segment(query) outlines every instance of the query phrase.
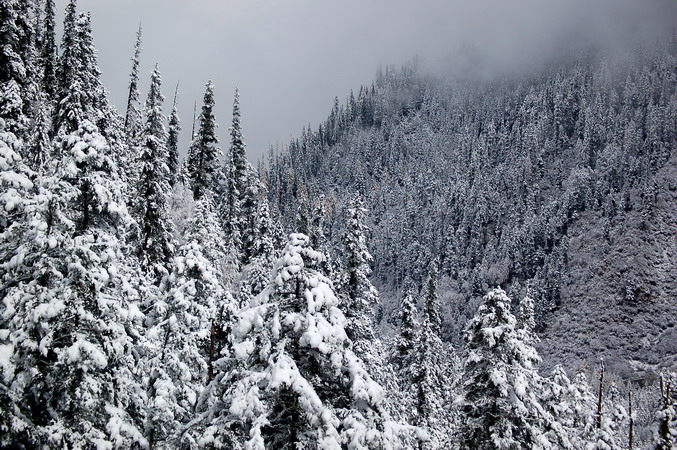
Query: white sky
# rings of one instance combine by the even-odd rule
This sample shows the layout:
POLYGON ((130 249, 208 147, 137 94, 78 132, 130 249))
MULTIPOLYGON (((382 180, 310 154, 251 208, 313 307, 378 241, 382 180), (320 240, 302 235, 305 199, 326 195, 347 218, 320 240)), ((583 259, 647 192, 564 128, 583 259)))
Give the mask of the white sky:
MULTIPOLYGON (((192 118, 193 101, 197 100, 199 109, 206 81, 211 78, 215 85, 217 119, 222 149, 227 150, 233 93, 236 86, 240 88, 243 130, 250 160, 255 160, 276 142, 286 143, 309 122, 314 127, 327 116, 335 96, 343 100, 351 90, 370 83, 379 65, 400 65, 419 55, 429 68, 439 71, 453 70, 453 56, 463 44, 472 44, 498 67, 507 62, 522 64, 539 58, 573 36, 585 36, 609 43, 617 41, 619 34, 650 34, 677 24, 677 1, 672 0, 144 0, 79 0, 78 10, 92 12, 93 29, 103 79, 113 102, 123 115, 136 28, 141 21, 143 29, 143 51, 141 57, 141 94, 144 101, 152 67, 158 61, 163 77, 163 92, 166 98, 165 113, 169 113, 175 85, 180 80, 179 102, 183 131, 181 145, 187 148, 192 118)), ((60 21, 68 0, 56 0, 60 21)))

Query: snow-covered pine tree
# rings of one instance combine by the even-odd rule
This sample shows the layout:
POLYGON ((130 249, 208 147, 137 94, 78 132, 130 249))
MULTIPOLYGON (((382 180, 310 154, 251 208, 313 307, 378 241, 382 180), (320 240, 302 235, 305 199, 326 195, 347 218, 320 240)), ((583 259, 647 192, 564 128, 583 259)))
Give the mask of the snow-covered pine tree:
POLYGON ((17 306, 10 294, 14 286, 30 275, 27 270, 33 262, 27 256, 22 240, 29 229, 31 220, 32 195, 35 185, 34 181, 35 175, 23 162, 20 155, 22 142, 12 133, 4 129, 4 119, 0 116, 0 193, 0 256, 0 294, 3 298, 0 308, 0 447, 7 448, 14 446, 29 448, 38 444, 28 411, 23 408, 19 401, 22 393, 21 379, 17 375, 17 364, 21 372, 15 353, 20 342, 20 337, 16 331, 15 319, 17 306))
MULTIPOLYGON (((114 115, 107 101, 105 91, 100 80, 100 72, 92 39, 91 19, 88 13, 77 14, 75 0, 71 0, 67 8, 62 39, 62 54, 59 60, 58 85, 52 124, 55 136, 63 137, 78 130, 81 122, 86 120, 97 126, 99 132, 107 138, 113 138, 110 128, 114 115)), ((113 157, 117 159, 117 155, 114 151, 113 157)))
POLYGON ((21 388, 17 394, 19 403, 33 424, 41 445, 74 448, 93 444, 119 446, 146 445, 145 440, 137 428, 142 401, 134 369, 138 363, 133 356, 137 328, 142 315, 136 305, 136 295, 130 284, 129 269, 131 265, 122 252, 124 234, 131 221, 124 204, 123 187, 106 141, 93 124, 85 120, 76 131, 57 140, 62 156, 55 176, 42 182, 29 228, 22 238, 23 263, 13 267, 16 281, 5 294, 6 306, 14 311, 9 324, 10 335, 15 342, 14 361, 21 388))
POLYGON ((235 190, 233 195, 237 194, 241 199, 247 190, 249 182, 249 172, 248 174, 249 165, 246 158, 246 148, 242 134, 241 125, 241 117, 239 91, 237 87, 234 94, 233 109, 233 114, 232 123, 230 129, 231 140, 230 149, 230 156, 232 159, 232 171, 231 176, 235 184, 235 190))
POLYGON ((655 415, 659 423, 658 431, 656 435, 656 449, 659 450, 677 449, 677 402, 675 399, 676 395, 674 389, 675 381, 677 378, 673 373, 667 376, 662 374, 660 378, 660 387, 661 399, 660 408, 655 415))
MULTIPOLYGON (((71 120, 76 121, 79 116, 77 112, 68 110, 68 105, 61 105, 66 101, 74 103, 78 101, 77 96, 84 95, 81 91, 83 87, 77 77, 78 72, 87 69, 82 66, 82 61, 79 54, 79 46, 76 27, 77 13, 77 0, 70 0, 66 8, 63 26, 61 49, 61 54, 58 59, 56 91, 54 101, 55 106, 53 116, 53 132, 55 136, 59 130, 70 116, 74 116, 71 120)), ((65 132, 73 131, 74 124, 70 124, 65 132)))
POLYGON ((241 114, 239 100, 239 92, 236 88, 233 103, 233 115, 230 130, 231 139, 229 151, 223 169, 225 183, 221 188, 225 194, 225 200, 222 205, 222 221, 231 246, 238 255, 242 264, 247 264, 252 256, 252 248, 255 230, 253 222, 256 214, 256 186, 250 186, 250 178, 252 170, 246 159, 246 149, 241 130, 241 114))
POLYGON ((0 3, 0 113, 5 122, 4 127, 5 131, 10 132, 19 138, 24 139, 29 123, 29 119, 26 115, 26 111, 29 105, 26 90, 29 83, 31 74, 29 68, 31 61, 26 60, 30 55, 24 48, 31 43, 27 42, 26 32, 30 31, 20 25, 25 24, 28 18, 21 18, 23 13, 22 2, 18 0, 7 0, 0 3))
POLYGON ((410 369, 412 382, 415 389, 414 398, 415 413, 414 417, 416 425, 428 430, 432 437, 429 442, 419 444, 419 448, 438 448, 446 444, 453 420, 452 413, 445 408, 445 392, 443 381, 446 377, 445 371, 449 366, 448 362, 444 359, 445 349, 440 337, 440 317, 437 293, 437 265, 433 263, 425 286, 424 299, 424 319, 418 334, 415 351, 410 369))
POLYGON ((151 326, 148 335, 150 362, 148 392, 149 403, 147 413, 146 434, 152 446, 159 448, 198 448, 193 435, 182 433, 183 427, 194 418, 196 402, 207 384, 214 358, 223 343, 215 342, 215 332, 229 328, 223 323, 234 313, 234 305, 231 297, 225 293, 221 283, 221 275, 216 265, 221 261, 210 259, 218 256, 208 242, 218 239, 220 228, 209 199, 204 197, 196 202, 195 214, 189 223, 185 243, 178 249, 171 274, 163 282, 164 298, 154 303, 148 317, 151 326))
POLYGON ((323 249, 326 245, 326 239, 325 222, 327 218, 327 197, 323 194, 318 196, 318 197, 313 203, 310 221, 310 231, 309 235, 311 238, 311 244, 314 248, 323 249))
POLYGON ((45 0, 44 5, 43 27, 41 55, 41 62, 43 70, 42 77, 42 90, 49 96, 53 96, 56 92, 57 87, 56 74, 58 59, 58 52, 56 43, 55 22, 55 7, 54 0, 45 0))
POLYGON ((138 88, 139 76, 140 55, 142 48, 142 29, 140 23, 136 35, 136 40, 134 48, 134 53, 132 59, 132 68, 130 74, 130 80, 128 88, 127 108, 125 116, 124 127, 127 143, 131 147, 138 145, 138 140, 143 129, 139 87, 138 88))
POLYGON ((258 209, 255 218, 256 231, 253 243, 251 247, 253 257, 247 266, 243 267, 244 278, 240 288, 240 304, 244 305, 248 304, 250 299, 262 292, 269 283, 270 273, 270 268, 274 261, 274 255, 275 251, 272 234, 272 223, 267 200, 263 197, 258 200, 258 209))
POLYGON ((206 195, 216 194, 218 185, 219 159, 221 155, 216 134, 217 126, 213 112, 214 104, 214 86, 210 80, 206 86, 206 90, 204 95, 202 111, 199 117, 199 128, 188 155, 187 165, 190 176, 194 199, 196 200, 206 195))
POLYGON ((432 332, 439 337, 441 332, 441 317, 440 312, 438 288, 439 266, 439 262, 436 260, 430 264, 429 272, 425 286, 424 307, 424 313, 427 321, 428 319, 432 332))
POLYGON ((169 183, 171 187, 174 187, 179 178, 179 172, 180 168, 179 163, 179 153, 178 146, 180 129, 181 131, 180 120, 178 114, 178 92, 179 84, 177 83, 173 102, 172 111, 169 118, 167 144, 168 157, 167 164, 169 172, 169 183))
POLYGON ((35 117, 32 128, 32 135, 27 143, 29 147, 28 155, 29 159, 29 163, 34 170, 39 171, 43 171, 52 155, 52 142, 50 137, 51 125, 51 107, 46 94, 41 94, 40 99, 36 104, 35 117))
POLYGON ((306 448, 390 448, 396 446, 398 429, 388 422, 382 413, 383 391, 371 378, 350 348, 344 327, 345 320, 329 280, 316 270, 324 256, 308 246, 309 238, 301 234, 292 234, 282 255, 275 265, 272 281, 266 290, 253 300, 251 306, 238 314, 234 330, 234 344, 219 362, 222 372, 211 385, 212 392, 205 404, 206 429, 197 431, 202 437, 199 444, 230 448, 281 449, 306 448))
POLYGON ((167 204, 170 191, 169 180, 167 143, 167 135, 164 124, 165 118, 161 111, 164 98, 161 92, 161 77, 157 63, 151 77, 151 81, 148 95, 145 105, 145 121, 139 138, 140 144, 138 161, 140 168, 140 177, 138 181, 136 203, 136 215, 140 231, 138 254, 143 267, 159 280, 165 275, 170 264, 174 249, 172 233, 172 225, 168 217, 167 204))
POLYGON ((373 309, 379 302, 378 293, 369 280, 371 269, 369 265, 372 261, 372 257, 367 248, 366 239, 367 227, 365 223, 365 215, 366 211, 360 193, 354 193, 347 210, 346 227, 343 237, 343 242, 345 254, 345 277, 341 302, 342 309, 346 317, 346 332, 354 347, 354 352, 362 359, 370 363, 374 355, 370 355, 369 351, 374 339, 373 329, 374 325, 373 317, 374 313, 373 309))
POLYGON ((414 284, 410 279, 406 279, 403 285, 403 296, 400 305, 399 313, 400 323, 400 331, 395 351, 395 360, 398 361, 398 365, 401 370, 409 363, 409 359, 416 347, 416 343, 419 326, 417 318, 418 314, 414 298, 415 292, 414 284))
POLYGON ((467 349, 463 380, 464 399, 462 405, 463 421, 460 432, 460 444, 462 448, 492 449, 541 448, 551 448, 545 429, 550 420, 540 403, 539 396, 542 382, 534 366, 540 361, 538 354, 522 331, 516 328, 517 321, 510 311, 510 300, 502 289, 498 288, 488 293, 474 318, 468 324, 465 330, 467 349))
POLYGON ((569 449, 585 448, 590 442, 590 434, 594 429, 595 417, 594 419, 595 400, 584 374, 577 375, 574 380, 570 380, 562 366, 558 365, 553 370, 551 377, 544 381, 544 387, 541 400, 549 415, 553 419, 549 425, 553 442, 558 448, 569 449))

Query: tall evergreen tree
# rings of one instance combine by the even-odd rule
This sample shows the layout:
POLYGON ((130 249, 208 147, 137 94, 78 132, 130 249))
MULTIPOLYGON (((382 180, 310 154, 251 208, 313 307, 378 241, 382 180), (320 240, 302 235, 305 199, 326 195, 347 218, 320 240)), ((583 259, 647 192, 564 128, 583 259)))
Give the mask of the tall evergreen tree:
POLYGON ((239 91, 237 88, 234 95, 232 124, 230 128, 231 141, 230 148, 230 155, 232 159, 232 165, 233 169, 232 176, 235 184, 235 188, 238 196, 243 196, 247 189, 249 181, 248 170, 248 163, 246 157, 246 147, 242 136, 241 123, 241 116, 239 95, 239 91))
POLYGON ((213 110, 214 106, 214 86, 210 80, 206 86, 206 90, 204 95, 202 111, 199 117, 199 129, 189 151, 188 170, 190 175, 194 199, 199 199, 207 195, 214 195, 218 186, 218 169, 221 152, 218 146, 218 139, 216 135, 216 124, 213 110))
POLYGON ((429 323, 432 331, 435 335, 440 336, 441 330, 441 320, 438 289, 438 275, 439 277, 438 261, 435 260, 431 263, 427 280, 425 286, 424 309, 425 316, 429 323))
POLYGON ((540 358, 523 331, 516 328, 516 320, 510 311, 510 300, 502 289, 494 289, 487 294, 475 317, 468 324, 465 331, 467 346, 464 379, 464 400, 462 405, 463 421, 460 438, 462 448, 495 449, 511 449, 526 446, 530 448, 542 448, 548 441, 546 436, 549 419, 539 401, 539 392, 542 382, 535 368, 540 358))
POLYGON ((179 178, 179 152, 178 147, 179 139, 179 135, 181 128, 178 113, 178 90, 179 86, 177 82, 172 109, 169 120, 168 138, 167 143, 168 159, 167 164, 169 172, 169 184, 173 187, 179 178))
POLYGON ((25 25, 28 18, 22 18, 25 2, 18 0, 8 0, 0 3, 0 112, 5 122, 4 129, 20 138, 24 138, 29 124, 29 118, 25 115, 28 107, 28 97, 26 89, 31 77, 30 63, 25 59, 29 56, 25 48, 29 43, 25 42, 28 38, 25 25))
POLYGON ((130 74, 130 80, 128 90, 128 94, 127 105, 124 124, 124 128, 128 145, 136 145, 139 136, 142 130, 142 114, 140 110, 140 95, 138 86, 139 78, 139 71, 142 36, 142 29, 140 24, 136 35, 136 39, 132 61, 132 68, 130 74))
POLYGON ((347 210, 346 229, 343 238, 343 243, 345 250, 345 267, 346 277, 343 288, 345 292, 342 302, 342 308, 347 318, 346 332, 354 345, 355 353, 362 358, 366 357, 370 346, 374 339, 373 331, 373 308, 378 304, 378 293, 369 280, 371 270, 369 265, 373 259, 366 246, 366 233, 368 229, 365 223, 365 210, 360 193, 355 193, 352 198, 347 210))
POLYGON ((230 131, 231 139, 229 151, 223 170, 225 182, 222 188, 225 193, 226 200, 222 206, 222 218, 226 232, 232 245, 244 264, 248 263, 251 256, 251 245, 253 241, 253 227, 249 226, 253 221, 252 213, 255 214, 255 192, 249 192, 249 165, 246 159, 246 149, 241 130, 241 116, 239 100, 239 92, 236 88, 233 103, 233 116, 230 131), (245 209, 250 214, 244 215, 245 209))
POLYGON ((105 92, 100 80, 100 72, 92 39, 91 19, 88 14, 77 14, 75 0, 69 3, 64 21, 64 29, 62 41, 62 54, 59 61, 58 82, 58 90, 55 105, 53 128, 56 134, 67 135, 77 130, 80 123, 86 120, 96 125, 101 133, 109 131, 98 126, 104 123, 110 113, 105 92))
POLYGON ((677 402, 675 398, 674 384, 677 377, 673 375, 669 376, 661 375, 660 380, 660 387, 661 401, 659 409, 656 414, 656 418, 659 422, 658 432, 656 436, 656 449, 661 450, 674 449, 677 445, 677 402))
POLYGON ((42 42, 41 61, 43 67, 42 82, 42 86, 45 93, 49 96, 53 96, 57 90, 57 85, 56 74, 58 61, 58 51, 56 43, 55 22, 55 7, 54 0, 45 0, 44 10, 42 42))
POLYGON ((416 342, 419 325, 417 318, 418 314, 414 298, 415 293, 413 283, 410 279, 406 279, 403 288, 403 296, 400 305, 399 313, 400 321, 400 331, 397 343, 395 357, 399 362, 400 370, 409 364, 409 359, 416 347, 416 342))
POLYGON ((17 332, 16 317, 23 300, 14 298, 12 288, 23 279, 29 277, 35 255, 27 252, 26 235, 30 233, 33 215, 31 211, 35 204, 32 193, 36 186, 34 175, 21 159, 21 149, 22 141, 12 133, 5 130, 5 120, 0 116, 0 186, 2 193, 0 200, 0 289, 4 300, 0 305, 0 351, 3 357, 0 367, 0 447, 9 448, 13 446, 29 448, 37 446, 38 442, 28 409, 17 401, 22 395, 22 386, 15 382, 21 375, 22 361, 15 356, 21 344, 21 335, 17 332))
POLYGON ((157 64, 151 76, 151 83, 145 106, 145 122, 141 136, 142 140, 139 159, 140 167, 140 177, 137 190, 138 196, 137 210, 140 233, 139 257, 145 267, 151 272, 160 277, 164 275, 173 255, 173 242, 171 224, 168 218, 167 203, 170 189, 169 184, 169 173, 167 165, 168 157, 166 145, 167 137, 164 124, 165 118, 162 112, 162 105, 164 98, 161 92, 161 76, 157 64))
POLYGON ((213 358, 220 348, 220 343, 213 342, 215 329, 221 330, 219 324, 222 316, 231 316, 235 307, 223 290, 218 265, 218 251, 209 242, 218 240, 220 228, 209 199, 204 198, 197 201, 194 217, 189 222, 185 243, 178 249, 171 272, 163 284, 164 296, 152 305, 148 321, 151 325, 149 332, 149 381, 147 422, 145 426, 150 445, 162 448, 198 448, 193 435, 182 433, 184 426, 194 419, 196 403, 206 384, 213 358))
POLYGON ((130 263, 123 253, 123 237, 131 221, 124 204, 123 187, 106 141, 91 122, 84 121, 75 132, 59 139, 62 157, 55 177, 44 182, 35 216, 31 220, 31 227, 22 239, 26 262, 31 262, 30 268, 16 268, 24 272, 6 294, 6 302, 14 311, 9 326, 15 341, 14 358, 17 374, 23 379, 21 391, 17 392, 18 403, 34 425, 40 441, 40 446, 78 448, 97 442, 101 445, 118 446, 146 445, 134 413, 142 406, 135 369, 133 335, 142 317, 136 304, 136 295, 130 284, 130 263))
POLYGON ((273 279, 266 290, 252 301, 251 307, 238 314, 234 332, 234 342, 228 354, 220 362, 223 371, 210 386, 215 401, 205 402, 208 407, 204 416, 207 428, 197 432, 201 437, 200 444, 236 448, 389 448, 398 444, 398 434, 382 411, 383 391, 371 378, 349 347, 344 329, 345 318, 338 307, 338 301, 327 278, 317 271, 323 255, 308 247, 309 237, 299 234, 292 234, 282 256, 275 265, 273 279))
POLYGON ((419 444, 420 447, 435 448, 442 446, 444 441, 449 438, 441 430, 448 429, 453 418, 450 413, 445 407, 445 391, 443 381, 448 364, 444 357, 448 352, 444 352, 444 347, 440 337, 440 315, 437 294, 437 265, 435 261, 431 266, 424 293, 424 316, 417 339, 415 352, 410 370, 411 374, 411 380, 415 388, 415 424, 429 430, 433 438, 428 442, 419 444))

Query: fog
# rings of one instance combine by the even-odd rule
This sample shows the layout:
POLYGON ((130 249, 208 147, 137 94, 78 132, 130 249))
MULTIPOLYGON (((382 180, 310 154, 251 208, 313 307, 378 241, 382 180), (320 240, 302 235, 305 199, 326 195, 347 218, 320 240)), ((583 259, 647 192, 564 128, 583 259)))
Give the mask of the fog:
MULTIPOLYGON (((251 161, 266 153, 271 144, 284 144, 309 123, 314 127, 325 118, 336 96, 343 100, 350 91, 371 82, 378 66, 403 64, 418 55, 424 69, 443 74, 453 72, 461 63, 459 48, 471 48, 489 73, 534 66, 562 48, 589 41, 614 51, 633 45, 639 40, 650 40, 666 35, 677 22, 677 0, 346 0, 339 1, 313 0, 79 0, 79 11, 91 11, 94 33, 104 85, 109 89, 112 102, 124 113, 136 29, 141 22, 143 30, 143 51, 141 57, 141 94, 144 99, 152 66, 157 62, 162 72, 168 114, 175 85, 180 81, 179 100, 183 130, 181 144, 184 153, 189 142, 194 100, 200 105, 206 81, 211 78, 216 86, 216 112, 222 149, 227 149, 233 92, 236 86, 240 88, 243 131, 251 161)), ((56 0, 61 19, 67 0, 56 0)))

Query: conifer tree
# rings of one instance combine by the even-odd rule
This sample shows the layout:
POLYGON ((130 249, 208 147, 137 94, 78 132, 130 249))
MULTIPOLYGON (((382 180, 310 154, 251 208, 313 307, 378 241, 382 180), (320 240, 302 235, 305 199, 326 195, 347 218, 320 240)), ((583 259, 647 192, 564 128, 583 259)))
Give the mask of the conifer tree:
POLYGON ((656 436, 656 450, 663 450, 674 449, 677 445, 677 403, 675 400, 675 394, 674 390, 675 376, 673 375, 669 376, 661 375, 660 380, 660 390, 661 398, 660 409, 656 412, 656 417, 659 423, 658 432, 656 436))
POLYGON ((28 125, 28 118, 25 113, 28 106, 26 89, 31 74, 29 68, 30 62, 26 60, 27 55, 24 50, 27 30, 21 27, 22 4, 17 0, 8 0, 0 3, 0 111, 5 122, 4 126, 5 130, 20 138, 24 138, 28 125))
POLYGON ((403 288, 403 296, 400 305, 399 315, 400 319, 400 332, 396 347, 396 359, 400 361, 400 370, 409 364, 409 359, 416 347, 416 342, 419 325, 417 318, 417 310, 414 298, 414 290, 413 281, 406 279, 403 288))
POLYGON ((441 330, 441 317, 439 308, 438 279, 439 274, 438 261, 433 261, 430 266, 429 272, 425 287, 424 308, 425 316, 430 324, 431 330, 435 335, 440 336, 441 330))
POLYGON ((172 109, 169 120, 168 138, 167 143, 168 159, 167 164, 169 172, 169 183, 172 188, 176 183, 179 178, 179 151, 178 149, 179 135, 181 128, 178 113, 178 90, 179 86, 177 82, 172 109))
POLYGON ((42 42, 41 61, 43 67, 42 82, 42 86, 44 91, 48 96, 52 96, 56 93, 57 87, 56 75, 58 54, 56 43, 55 22, 55 7, 54 0, 45 0, 44 10, 42 42))
POLYGON ((247 163, 248 180, 245 186, 245 190, 241 196, 241 219, 239 222, 241 226, 242 245, 241 250, 241 261, 243 265, 249 264, 255 256, 255 242, 257 238, 258 231, 257 218, 259 198, 259 186, 260 180, 251 165, 247 163))
POLYGON ((205 387, 211 363, 209 350, 212 343, 212 327, 217 326, 220 316, 232 314, 234 306, 225 294, 221 283, 217 257, 208 241, 218 239, 219 226, 209 199, 204 198, 197 201, 194 217, 190 221, 186 235, 186 241, 178 250, 170 274, 163 283, 164 296, 152 305, 149 315, 148 352, 151 356, 149 363, 148 404, 147 421, 145 427, 150 444, 161 448, 197 447, 190 434, 182 434, 182 427, 193 419, 197 400, 205 387))
POLYGON ((234 329, 234 342, 230 351, 220 362, 222 371, 210 387, 212 391, 205 416, 206 430, 197 432, 202 436, 199 444, 237 448, 388 448, 397 444, 398 434, 382 412, 383 392, 363 368, 362 363, 349 348, 344 328, 345 318, 338 307, 338 301, 327 278, 317 271, 323 255, 308 247, 309 237, 299 234, 291 234, 289 243, 275 266, 272 281, 264 292, 253 300, 251 306, 238 314, 234 329))
POLYGON ((235 185, 235 191, 238 196, 243 196, 247 190, 249 182, 248 169, 248 163, 246 157, 246 147, 242 136, 241 125, 241 116, 239 95, 239 91, 237 88, 234 95, 232 124, 230 128, 231 141, 230 148, 230 155, 232 159, 232 175, 235 185))
POLYGON ((373 331, 373 309, 378 303, 378 293, 369 280, 371 269, 369 265, 373 259, 366 246, 366 233, 368 229, 365 223, 365 210, 360 193, 355 193, 352 198, 347 210, 346 227, 343 237, 343 243, 345 250, 345 267, 346 277, 343 288, 342 308, 347 318, 346 332, 354 345, 354 351, 359 357, 366 359, 369 348, 374 339, 373 331))
POLYGON ((166 145, 167 137, 164 124, 165 118, 162 112, 162 105, 164 98, 161 92, 161 76, 157 64, 151 76, 150 88, 145 105, 145 122, 141 136, 141 145, 139 152, 140 175, 137 191, 138 196, 137 211, 140 234, 139 258, 150 273, 155 273, 159 278, 165 274, 173 253, 173 242, 171 224, 168 218, 167 203, 170 189, 168 181, 169 175, 167 164, 168 157, 166 145))
POLYGON ((136 35, 136 39, 132 61, 132 69, 131 69, 126 112, 125 116, 124 127, 128 145, 136 145, 139 136, 142 130, 142 114, 140 110, 140 95, 138 86, 139 78, 139 70, 141 47, 142 29, 140 24, 136 35))
POLYGON ((142 317, 136 304, 136 293, 130 285, 130 264, 123 253, 123 236, 131 221, 124 204, 123 187, 106 141, 91 122, 84 121, 77 131, 58 140, 62 156, 55 177, 45 181, 37 200, 37 207, 22 241, 26 263, 30 262, 30 269, 19 267, 14 270, 24 271, 6 295, 6 301, 14 311, 9 327, 16 338, 15 358, 17 373, 24 379, 21 392, 17 393, 18 403, 34 425, 41 446, 74 448, 92 444, 126 446, 146 444, 137 426, 138 417, 134 414, 142 405, 135 367, 132 336, 142 317))
POLYGON ((250 186, 249 180, 251 169, 246 159, 246 149, 241 130, 241 116, 239 100, 239 92, 236 88, 233 103, 233 116, 230 131, 231 139, 229 153, 223 169, 224 173, 225 184, 222 188, 227 196, 223 208, 222 219, 224 223, 224 228, 233 247, 240 257, 242 263, 247 264, 252 256, 251 251, 255 231, 253 225, 254 216, 256 212, 256 186, 250 186))
POLYGON ((53 124, 55 135, 67 135, 77 130, 80 123, 86 120, 97 126, 101 133, 109 131, 98 126, 103 124, 110 112, 105 93, 100 81, 100 72, 92 39, 91 20, 90 15, 82 13, 78 15, 75 9, 75 0, 69 3, 64 23, 64 29, 62 41, 62 54, 59 61, 58 82, 58 90, 55 105, 53 124))
POLYGON ((522 331, 516 328, 516 320, 510 311, 510 300, 502 289, 494 289, 487 294, 475 317, 470 321, 465 331, 468 353, 465 364, 464 401, 461 408, 465 419, 461 429, 460 442, 462 447, 483 449, 488 448, 510 449, 525 446, 532 448, 542 448, 547 439, 546 425, 550 421, 539 401, 540 378, 535 368, 540 359, 536 351, 522 331))
POLYGON ((440 447, 447 437, 443 431, 453 419, 449 411, 444 409, 445 394, 443 379, 448 363, 444 357, 446 353, 440 337, 440 317, 437 293, 437 265, 435 261, 431 266, 424 293, 424 313, 423 322, 417 334, 415 351, 409 362, 409 375, 415 389, 414 396, 414 419, 416 424, 430 431, 432 438, 428 443, 419 443, 419 447, 432 448, 440 447))
POLYGON ((199 129, 189 151, 188 170, 190 175, 194 199, 199 199, 207 195, 212 195, 216 192, 218 185, 218 168, 221 152, 218 146, 218 139, 216 135, 216 124, 213 111, 214 105, 214 86, 210 80, 206 86, 203 103, 202 111, 199 117, 199 129))
POLYGON ((0 447, 9 448, 13 446, 29 448, 38 444, 28 409, 16 400, 22 396, 22 384, 14 382, 21 376, 21 362, 18 356, 22 336, 17 332, 16 319, 17 312, 22 300, 12 297, 12 286, 31 275, 29 271, 33 261, 29 253, 27 256, 25 236, 29 233, 32 215, 31 210, 34 204, 32 193, 35 187, 34 174, 23 162, 21 156, 22 141, 12 133, 5 130, 5 120, 0 116, 0 191, 0 256, 0 288, 4 299, 0 306, 0 350, 3 356, 3 361, 0 365, 0 447))

